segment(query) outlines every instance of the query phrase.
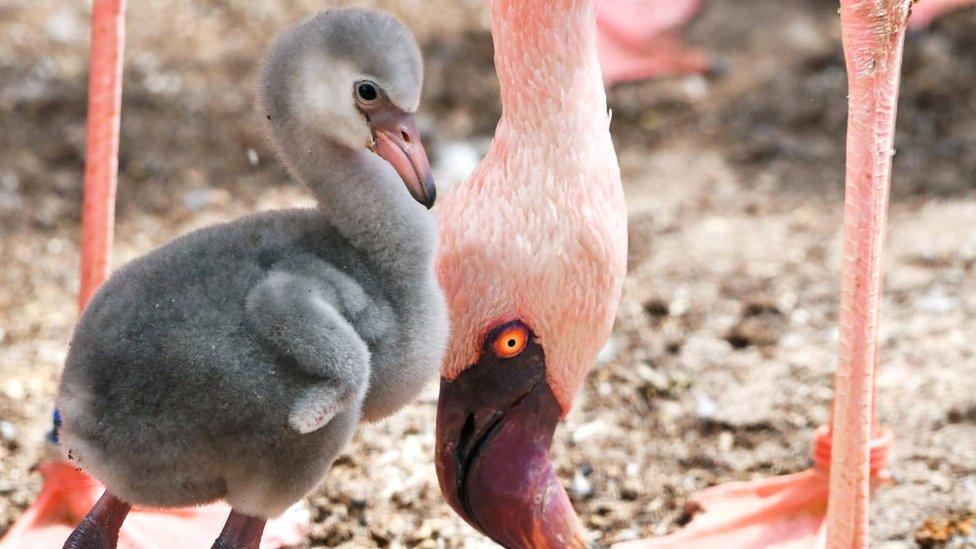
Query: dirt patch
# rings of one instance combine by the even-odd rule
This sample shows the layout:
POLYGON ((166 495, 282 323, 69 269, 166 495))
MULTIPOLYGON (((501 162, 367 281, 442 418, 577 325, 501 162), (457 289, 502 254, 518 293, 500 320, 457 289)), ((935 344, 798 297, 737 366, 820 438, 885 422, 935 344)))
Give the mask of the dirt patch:
POLYGON ((947 517, 937 517, 929 518, 916 533, 915 539, 920 547, 927 548, 939 547, 958 541, 965 542, 966 539, 972 540, 976 529, 976 509, 963 512, 953 513, 947 517))

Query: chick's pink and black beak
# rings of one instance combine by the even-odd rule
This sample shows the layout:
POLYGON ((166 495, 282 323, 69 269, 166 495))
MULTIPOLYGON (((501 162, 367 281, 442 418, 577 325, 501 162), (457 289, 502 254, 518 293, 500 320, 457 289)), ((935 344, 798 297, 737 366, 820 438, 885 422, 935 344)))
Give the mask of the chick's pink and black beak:
POLYGON ((441 489, 450 505, 470 524, 503 546, 511 548, 581 548, 590 546, 585 532, 550 462, 549 454, 553 433, 561 415, 560 406, 546 381, 544 356, 541 347, 533 341, 517 357, 501 359, 486 349, 477 363, 469 367, 453 380, 442 379, 437 418, 436 467, 441 489))
POLYGON ((371 112, 368 116, 374 139, 373 150, 381 157, 390 163, 403 180, 412 197, 429 209, 433 206, 436 198, 436 190, 432 172, 426 152, 422 144, 413 114, 399 110, 392 106, 371 112))

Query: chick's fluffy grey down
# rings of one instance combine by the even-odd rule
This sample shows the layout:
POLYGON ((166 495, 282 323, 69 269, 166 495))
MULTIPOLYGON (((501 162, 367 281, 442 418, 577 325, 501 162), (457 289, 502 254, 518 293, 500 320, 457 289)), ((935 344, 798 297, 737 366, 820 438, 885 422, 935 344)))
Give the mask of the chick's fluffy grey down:
POLYGON ((438 370, 447 338, 447 312, 433 270, 436 230, 432 215, 411 197, 393 167, 368 149, 369 129, 351 94, 356 78, 369 77, 404 112, 417 109, 422 77, 420 53, 410 33, 394 17, 372 10, 346 9, 319 14, 283 34, 271 48, 262 75, 260 104, 280 157, 292 175, 305 183, 318 200, 318 208, 265 212, 190 233, 120 268, 94 297, 75 330, 61 383, 58 403, 63 419, 60 435, 64 452, 118 497, 133 504, 160 507, 190 506, 224 498, 239 512, 260 517, 276 516, 316 486, 359 422, 381 419, 412 400, 438 370))

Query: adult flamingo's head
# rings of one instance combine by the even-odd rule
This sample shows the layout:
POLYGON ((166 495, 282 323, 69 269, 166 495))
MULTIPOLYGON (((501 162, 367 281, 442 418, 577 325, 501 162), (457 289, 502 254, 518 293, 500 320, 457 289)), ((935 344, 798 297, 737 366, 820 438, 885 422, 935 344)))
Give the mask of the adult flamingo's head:
POLYGON ((617 162, 608 130, 609 120, 595 46, 595 15, 592 0, 562 0, 556 4, 531 0, 491 0, 492 30, 503 111, 488 157, 462 187, 443 201, 439 217, 442 226, 438 273, 450 305, 452 334, 443 371, 438 412, 436 462, 441 488, 450 504, 472 525, 507 547, 563 547, 584 545, 586 536, 548 459, 555 424, 570 410, 587 371, 611 331, 625 268, 626 244, 626 215, 617 162))

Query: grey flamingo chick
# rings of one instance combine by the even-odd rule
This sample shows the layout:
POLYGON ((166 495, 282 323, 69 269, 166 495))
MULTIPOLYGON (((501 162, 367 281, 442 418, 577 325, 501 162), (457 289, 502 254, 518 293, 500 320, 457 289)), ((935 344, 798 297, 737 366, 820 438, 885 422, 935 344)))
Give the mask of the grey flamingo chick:
POLYGON ((66 542, 66 547, 114 547, 129 506, 184 507, 225 499, 233 509, 214 547, 258 547, 266 519, 278 515, 316 486, 359 422, 382 419, 412 400, 439 369, 447 335, 447 310, 434 274, 435 222, 429 211, 435 192, 430 167, 411 113, 418 107, 422 76, 421 54, 410 32, 391 15, 371 10, 345 9, 319 14, 279 36, 267 56, 259 90, 263 113, 284 164, 317 197, 318 208, 265 212, 190 233, 120 268, 93 298, 74 334, 60 387, 61 442, 68 457, 107 486, 107 491, 66 542))

